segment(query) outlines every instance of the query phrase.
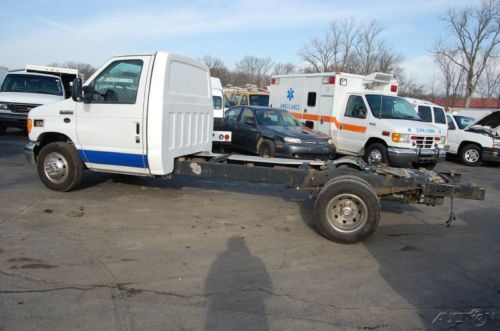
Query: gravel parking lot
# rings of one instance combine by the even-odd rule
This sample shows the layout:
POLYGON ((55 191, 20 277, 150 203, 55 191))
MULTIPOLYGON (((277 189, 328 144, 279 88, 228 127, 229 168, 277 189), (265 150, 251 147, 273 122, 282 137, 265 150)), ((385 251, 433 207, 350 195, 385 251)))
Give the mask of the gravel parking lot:
POLYGON ((360 244, 343 245, 330 242, 318 234, 313 223, 313 202, 306 193, 286 189, 282 186, 178 177, 168 180, 87 173, 84 188, 68 193, 51 192, 40 183, 34 167, 25 164, 23 150, 27 138, 16 130, 0 138, 0 330, 48 330, 81 329, 89 330, 222 329, 330 330, 339 328, 368 330, 445 328, 460 329, 500 329, 500 167, 488 165, 473 169, 448 160, 438 166, 438 170, 456 169, 466 180, 487 187, 486 201, 456 200, 457 219, 450 228, 445 227, 451 203, 436 208, 383 201, 382 225, 370 239, 360 244))

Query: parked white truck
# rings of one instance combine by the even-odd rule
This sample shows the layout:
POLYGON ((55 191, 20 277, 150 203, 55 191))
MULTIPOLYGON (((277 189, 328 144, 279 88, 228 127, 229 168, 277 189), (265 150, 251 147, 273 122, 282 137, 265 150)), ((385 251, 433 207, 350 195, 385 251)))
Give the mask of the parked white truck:
POLYGON ((27 65, 24 69, 20 70, 11 71, 6 74, 0 89, 0 134, 5 133, 7 126, 26 128, 26 121, 28 112, 33 108, 45 104, 62 100, 70 96, 70 84, 74 79, 78 77, 78 71, 74 69, 41 66, 31 65, 27 65))
POLYGON ((446 134, 434 126, 423 122, 408 102, 397 96, 398 85, 390 74, 376 73, 365 76, 343 73, 320 73, 316 74, 297 74, 272 76, 270 90, 270 106, 289 110, 298 119, 303 121, 306 126, 319 130, 332 137, 338 154, 361 156, 370 164, 384 163, 401 164, 411 163, 416 167, 433 168, 438 161, 444 159, 445 153, 442 141, 446 134))
POLYGON ((476 186, 461 186, 454 184, 460 177, 456 174, 437 174, 421 170, 392 168, 380 166, 368 166, 363 161, 350 158, 327 163, 322 161, 263 158, 255 156, 212 154, 213 105, 209 70, 205 65, 183 56, 159 52, 154 54, 115 57, 104 64, 83 86, 79 78, 74 81, 71 99, 34 108, 29 113, 28 124, 30 141, 25 148, 27 159, 36 163, 39 178, 48 188, 60 191, 72 190, 81 182, 85 169, 143 176, 164 176, 179 174, 275 183, 318 193, 315 206, 315 221, 322 234, 329 239, 341 242, 355 242, 369 237, 377 228, 380 217, 379 196, 396 196, 406 201, 438 205, 442 203, 444 197, 484 199, 484 189, 476 186), (131 80, 131 84, 118 83, 124 78, 131 80))
POLYGON ((448 114, 448 141, 445 147, 448 153, 459 157, 460 161, 465 164, 471 166, 476 166, 480 165, 482 161, 491 162, 500 162, 500 111, 495 111, 476 121, 471 117, 464 116, 460 114, 448 114))

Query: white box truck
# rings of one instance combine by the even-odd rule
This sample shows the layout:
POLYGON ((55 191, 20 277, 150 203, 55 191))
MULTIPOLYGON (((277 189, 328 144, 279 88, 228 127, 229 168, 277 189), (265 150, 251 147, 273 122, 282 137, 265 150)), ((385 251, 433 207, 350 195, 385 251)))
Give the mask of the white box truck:
POLYGON ((270 90, 270 106, 289 110, 297 118, 303 121, 306 126, 319 130, 332 137, 339 154, 363 156, 369 164, 381 163, 402 164, 411 163, 417 167, 433 168, 438 161, 444 159, 445 153, 442 141, 445 134, 435 126, 422 122, 410 104, 405 100, 397 96, 398 85, 390 74, 376 73, 365 76, 343 73, 320 73, 316 74, 297 74, 272 76, 270 90))
POLYGON ((398 196, 406 201, 436 205, 442 204, 444 197, 484 199, 484 189, 476 186, 461 186, 454 184, 459 178, 457 174, 436 174, 429 171, 366 165, 363 161, 350 158, 327 162, 322 161, 263 158, 255 156, 216 154, 211 153, 213 114, 211 85, 209 70, 205 65, 183 56, 159 52, 154 54, 115 57, 108 61, 82 86, 81 79, 74 80, 71 99, 38 107, 29 112, 28 125, 30 142, 25 147, 26 158, 31 162, 35 162, 40 180, 50 189, 64 191, 74 189, 81 182, 86 169, 98 171, 147 176, 188 175, 284 184, 290 187, 319 193, 315 205, 315 221, 322 234, 329 239, 341 242, 355 242, 369 237, 377 228, 380 217, 379 196, 398 196), (133 82, 126 85, 110 83, 125 78, 133 82))

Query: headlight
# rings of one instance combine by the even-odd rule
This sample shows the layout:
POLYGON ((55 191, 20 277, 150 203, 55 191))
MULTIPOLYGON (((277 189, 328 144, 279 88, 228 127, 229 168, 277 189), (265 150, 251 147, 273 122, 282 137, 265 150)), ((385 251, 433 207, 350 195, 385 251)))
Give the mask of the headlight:
POLYGON ((334 142, 333 138, 329 138, 331 139, 328 139, 328 144, 333 145, 334 143, 334 142))
POLYGON ((288 143, 291 143, 298 144, 302 143, 301 139, 297 138, 288 137, 284 137, 284 141, 288 143))
POLYGON ((442 144, 446 144, 447 142, 447 136, 441 136, 441 142, 442 144))
POLYGON ((0 110, 8 110, 8 105, 4 103, 0 103, 0 110))
POLYGON ((500 140, 496 140, 495 138, 493 145, 493 148, 500 148, 500 140))
POLYGON ((398 143, 410 143, 410 135, 408 134, 392 133, 392 141, 398 143))

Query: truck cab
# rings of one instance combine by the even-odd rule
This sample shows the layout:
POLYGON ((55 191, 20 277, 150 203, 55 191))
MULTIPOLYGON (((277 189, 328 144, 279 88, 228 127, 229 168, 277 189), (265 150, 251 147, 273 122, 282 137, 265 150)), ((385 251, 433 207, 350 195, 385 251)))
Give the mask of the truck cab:
POLYGON ((153 54, 113 57, 82 85, 79 79, 74 81, 72 98, 32 109, 29 114, 28 125, 30 129, 29 137, 42 181, 51 188, 69 191, 81 175, 80 167, 92 170, 151 176, 170 174, 173 169, 173 159, 179 156, 211 150, 212 140, 213 113, 209 71, 206 66, 183 56, 160 52, 153 54), (74 171, 68 172, 68 167, 74 171))
POLYGON ((444 147, 442 141, 446 135, 439 128, 423 122, 410 104, 405 100, 397 96, 398 85, 390 74, 376 73, 366 76, 355 75, 346 73, 320 73, 317 74, 281 75, 272 77, 270 89, 270 105, 290 111, 307 126, 321 131, 332 137, 339 154, 363 156, 368 163, 412 164, 419 167, 433 168, 437 162, 445 158, 444 147))

